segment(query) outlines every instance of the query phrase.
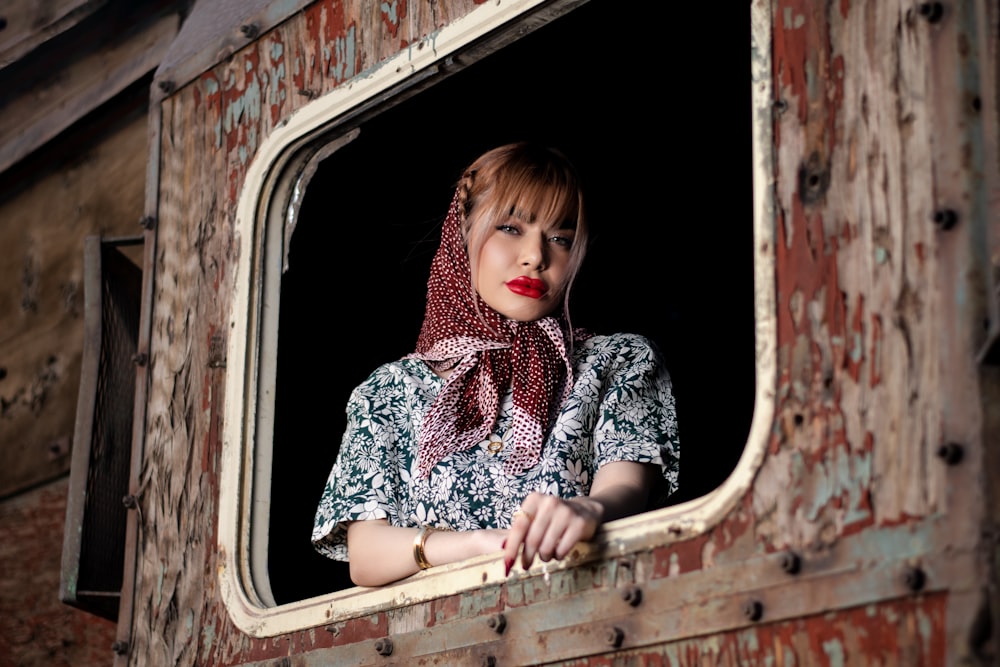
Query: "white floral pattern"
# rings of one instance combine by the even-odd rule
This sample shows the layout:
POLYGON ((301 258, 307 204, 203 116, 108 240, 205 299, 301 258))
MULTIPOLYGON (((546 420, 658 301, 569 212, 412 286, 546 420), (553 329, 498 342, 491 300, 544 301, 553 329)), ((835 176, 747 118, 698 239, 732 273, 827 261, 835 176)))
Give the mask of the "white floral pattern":
POLYGON ((595 471, 613 461, 649 462, 660 465, 669 493, 676 492, 679 468, 679 444, 675 405, 669 376, 655 347, 646 339, 633 333, 591 337, 578 345, 574 352, 574 386, 556 419, 537 464, 514 477, 504 473, 504 462, 511 448, 490 452, 490 440, 501 440, 511 427, 513 408, 509 390, 503 400, 501 414, 491 436, 472 448, 452 453, 434 467, 428 480, 417 477, 417 445, 421 421, 444 382, 420 359, 404 359, 378 367, 352 394, 347 407, 348 427, 316 512, 312 541, 317 550, 333 559, 348 561, 345 522, 384 518, 393 526, 429 525, 458 531, 509 526, 512 514, 531 491, 538 491, 568 498, 588 494, 595 471))

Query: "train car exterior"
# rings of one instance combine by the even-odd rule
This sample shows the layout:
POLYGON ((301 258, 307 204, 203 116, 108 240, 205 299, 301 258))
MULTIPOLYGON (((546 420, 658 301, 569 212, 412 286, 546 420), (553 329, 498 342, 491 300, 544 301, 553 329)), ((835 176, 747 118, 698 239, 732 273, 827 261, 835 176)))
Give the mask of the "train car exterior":
MULTIPOLYGON (((752 0, 750 8, 713 10, 738 14, 743 45, 734 50, 712 38, 718 15, 687 25, 672 21, 668 7, 576 0, 322 0, 296 3, 197 3, 154 81, 131 464, 115 665, 228 667, 406 665, 998 665, 1000 427, 998 105, 998 6, 986 0, 915 2, 903 0, 752 0), (698 106, 675 81, 686 71, 711 84, 716 53, 738 62, 740 86, 731 117, 752 146, 750 210, 720 227, 718 191, 703 183, 739 180, 747 161, 725 161, 712 128, 701 128, 695 145, 720 157, 716 174, 685 173, 683 155, 642 159, 626 169, 662 171, 664 205, 695 194, 696 225, 719 226, 718 237, 746 232, 741 254, 753 271, 738 276, 754 324, 738 335, 753 347, 752 409, 732 467, 715 489, 611 524, 563 561, 505 575, 500 557, 483 557, 430 570, 378 590, 321 582, 304 593, 284 592, 277 538, 284 495, 273 470, 295 445, 275 395, 283 390, 281 360, 295 235, 305 233, 306 201, 321 189, 325 204, 312 220, 361 226, 380 197, 352 203, 358 170, 390 200, 416 178, 433 150, 395 137, 443 132, 440 126, 401 122, 392 110, 409 109, 467 71, 495 82, 501 105, 531 107, 532 95, 504 96, 504 74, 474 68, 590 11, 588 34, 563 36, 592 71, 571 85, 591 87, 662 133, 665 147, 680 146, 692 120, 667 112, 678 105, 697 116, 698 106), (664 108, 651 114, 629 89, 659 89, 664 108), (197 31, 227 25, 226 40, 212 42, 197 31), (699 39, 679 52, 662 44, 688 35, 699 39), (377 134, 398 152, 370 155, 377 134), (334 176, 320 173, 339 159, 334 176)), ((329 318, 369 336, 337 292, 315 281, 305 289, 315 328, 329 318)), ((379 256, 360 242, 324 239, 331 279, 343 279, 340 255, 365 253, 372 272, 382 271, 379 256)), ((612 128, 580 125, 581 142, 617 132, 637 141, 624 116, 612 128)), ((732 309, 729 295, 705 288, 696 299, 712 312, 732 309)), ((597 122, 594 110, 575 98, 555 115, 597 122)), ((335 341, 320 331, 311 346, 314 361, 336 353, 335 341)), ((710 273, 725 273, 708 245, 694 248, 710 273)), ((724 447, 709 440, 685 439, 682 411, 682 466, 688 449, 724 447)), ((321 394, 330 370, 300 377, 321 394)), ((724 422, 737 408, 722 400, 710 410, 724 422)), ((438 108, 444 116, 463 100, 459 89, 438 108)), ((701 379, 709 385, 728 383, 723 372, 701 379)), ((456 132, 482 142, 471 125, 456 132)), ((318 466, 309 452, 297 465, 318 466)))

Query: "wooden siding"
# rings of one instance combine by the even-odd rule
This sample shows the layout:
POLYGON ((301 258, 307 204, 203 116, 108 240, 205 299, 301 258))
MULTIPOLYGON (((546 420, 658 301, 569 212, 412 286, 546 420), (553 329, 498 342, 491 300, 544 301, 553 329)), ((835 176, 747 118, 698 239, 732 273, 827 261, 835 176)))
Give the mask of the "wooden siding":
MULTIPOLYGON (((117 118, 117 126, 111 131, 88 127, 88 145, 61 169, 32 180, 24 176, 20 193, 0 203, 0 245, 9 255, 3 264, 0 312, 4 312, 4 357, 0 379, 0 435, 0 497, 8 496, 68 472, 83 341, 83 237, 94 233, 112 237, 136 236, 141 230, 137 223, 143 210, 146 119, 142 113, 117 118)), ((68 145, 80 146, 72 135, 64 137, 68 145)))
POLYGON ((178 31, 180 20, 179 15, 164 12, 147 16, 140 11, 124 16, 101 16, 102 21, 94 20, 65 35, 64 42, 46 50, 37 58, 26 57, 23 61, 0 72, 0 82, 13 89, 14 93, 0 98, 0 108, 6 119, 0 127, 0 173, 7 170, 116 96, 156 68, 178 31), (85 31, 99 32, 102 38, 99 42, 85 31))
POLYGON ((57 0, 53 2, 42 3, 14 2, 5 3, 2 14, 3 27, 0 33, 0 69, 7 66, 23 57, 42 44, 55 36, 70 30, 105 4, 107 0, 57 0))

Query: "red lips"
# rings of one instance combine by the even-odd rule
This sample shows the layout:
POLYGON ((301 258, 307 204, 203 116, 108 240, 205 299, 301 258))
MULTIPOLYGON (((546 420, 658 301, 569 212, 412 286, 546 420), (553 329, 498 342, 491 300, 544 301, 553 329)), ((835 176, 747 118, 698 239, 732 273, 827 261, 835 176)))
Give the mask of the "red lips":
POLYGON ((532 278, 525 276, 521 276, 506 283, 507 288, 516 294, 536 299, 542 297, 548 290, 547 285, 541 280, 532 278))

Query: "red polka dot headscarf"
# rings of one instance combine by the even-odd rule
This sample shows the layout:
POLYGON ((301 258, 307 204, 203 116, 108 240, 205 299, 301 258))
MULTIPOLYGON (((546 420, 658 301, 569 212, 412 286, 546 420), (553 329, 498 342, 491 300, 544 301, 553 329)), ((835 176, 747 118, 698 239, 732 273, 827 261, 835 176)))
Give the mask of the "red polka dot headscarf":
MULTIPOLYGON (((473 290, 470 263, 461 227, 472 207, 479 205, 479 200, 469 195, 469 182, 475 178, 495 178, 490 169, 475 171, 482 157, 469 170, 456 191, 443 224, 440 245, 431 265, 425 316, 415 352, 408 356, 423 359, 437 371, 452 370, 421 424, 418 446, 418 474, 426 478, 438 462, 453 452, 468 449, 488 438, 499 414, 500 397, 511 387, 514 415, 509 444, 515 449, 505 462, 505 472, 512 476, 537 464, 551 420, 567 396, 572 384, 572 369, 567 350, 568 325, 561 313, 530 322, 510 321, 487 305, 473 290)), ((493 151, 537 151, 525 160, 537 159, 539 149, 545 160, 558 159, 563 170, 571 169, 561 154, 516 143, 493 151)), ((575 195, 573 214, 577 216, 577 235, 573 246, 586 243, 579 199, 579 189, 574 179, 570 189, 575 195)), ((571 258, 570 281, 583 256, 582 245, 574 262, 571 258)), ((502 193, 492 212, 509 206, 502 193)), ((533 179, 551 177, 549 169, 533 175, 533 179)), ((570 340, 586 337, 585 331, 575 331, 570 340)), ((496 197, 495 187, 490 183, 486 197, 496 197)), ((506 185, 516 187, 520 181, 508 181, 506 185)))

